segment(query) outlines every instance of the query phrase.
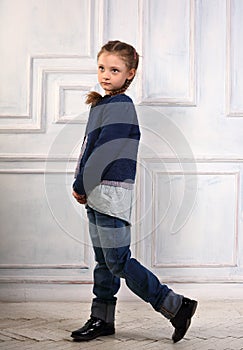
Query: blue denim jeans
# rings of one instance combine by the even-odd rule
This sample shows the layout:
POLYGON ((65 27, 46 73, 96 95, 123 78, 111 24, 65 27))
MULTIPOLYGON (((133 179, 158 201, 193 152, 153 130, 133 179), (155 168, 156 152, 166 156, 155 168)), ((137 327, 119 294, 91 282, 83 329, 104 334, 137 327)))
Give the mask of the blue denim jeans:
POLYGON ((87 206, 86 206, 89 223, 89 229, 97 264, 94 270, 94 282, 93 293, 97 297, 93 299, 91 311, 91 316, 97 317, 107 322, 114 322, 115 307, 117 298, 115 296, 120 287, 120 278, 125 279, 126 284, 132 292, 133 292, 143 300, 149 303, 157 311, 163 314, 166 318, 170 319, 175 316, 181 305, 183 296, 175 293, 165 285, 160 283, 157 277, 135 259, 131 257, 130 244, 130 225, 126 222, 118 218, 101 213, 87 206))

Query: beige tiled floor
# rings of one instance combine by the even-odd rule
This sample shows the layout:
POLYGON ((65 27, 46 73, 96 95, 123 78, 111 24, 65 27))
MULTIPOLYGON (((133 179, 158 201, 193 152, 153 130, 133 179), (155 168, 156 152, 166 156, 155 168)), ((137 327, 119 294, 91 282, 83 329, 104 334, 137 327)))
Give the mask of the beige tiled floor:
POLYGON ((99 338, 90 342, 74 343, 70 337, 70 332, 83 324, 89 316, 89 303, 80 303, 72 302, 68 303, 40 302, 16 303, 0 303, 0 349, 8 350, 13 349, 28 350, 43 350, 47 349, 70 350, 82 349, 101 350, 139 350, 169 349, 188 350, 216 350, 227 349, 238 350, 243 349, 243 300, 199 301, 199 306, 185 339, 174 345, 170 339, 173 329, 169 322, 148 305, 142 302, 119 302, 116 317, 116 334, 112 336, 99 338))

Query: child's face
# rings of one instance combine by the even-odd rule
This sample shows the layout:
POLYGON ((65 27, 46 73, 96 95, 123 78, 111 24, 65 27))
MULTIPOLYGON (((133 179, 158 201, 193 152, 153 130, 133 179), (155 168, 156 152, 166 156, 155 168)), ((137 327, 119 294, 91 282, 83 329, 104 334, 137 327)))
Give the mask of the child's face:
POLYGON ((98 63, 98 80, 100 84, 105 91, 106 95, 113 91, 121 88, 124 84, 127 78, 129 80, 133 78, 135 74, 135 69, 128 70, 127 66, 126 66, 124 61, 117 55, 108 53, 103 53, 99 56, 98 63))

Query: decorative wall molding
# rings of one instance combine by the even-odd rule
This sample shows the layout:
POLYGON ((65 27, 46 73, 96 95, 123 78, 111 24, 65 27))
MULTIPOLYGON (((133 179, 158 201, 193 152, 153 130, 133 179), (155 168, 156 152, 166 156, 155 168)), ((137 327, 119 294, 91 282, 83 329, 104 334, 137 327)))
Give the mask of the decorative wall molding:
POLYGON ((234 17, 238 13, 242 13, 243 9, 237 9, 237 6, 241 6, 242 4, 240 1, 238 2, 234 0, 226 0, 226 84, 226 113, 227 117, 243 117, 243 106, 242 102, 243 82, 243 77, 242 70, 240 64, 242 64, 242 59, 243 55, 241 46, 236 44, 240 42, 239 36, 241 36, 241 31, 239 30, 241 27, 241 21, 238 17, 239 24, 234 17), (237 34, 238 41, 236 42, 234 39, 234 34, 237 34))
POLYGON ((56 117, 55 120, 56 123, 65 123, 86 124, 88 117, 87 118, 87 113, 81 112, 82 108, 80 108, 79 115, 75 114, 69 114, 69 116, 66 112, 66 97, 67 93, 71 91, 74 92, 78 92, 79 94, 80 102, 81 100, 82 102, 81 97, 85 97, 86 93, 91 90, 92 86, 72 85, 69 86, 65 85, 66 86, 61 86, 59 87, 58 102, 58 110, 55 114, 56 117))
MULTIPOLYGON (((65 155, 60 154, 60 155, 51 156, 43 154, 11 153, 12 154, 0 153, 0 162, 14 162, 12 163, 19 162, 76 162, 78 157, 72 156, 73 157, 68 157, 65 155)), ((213 155, 211 156, 196 156, 195 158, 181 157, 179 158, 180 163, 201 163, 199 164, 206 163, 233 163, 237 164, 243 162, 243 157, 234 156, 230 157, 223 156, 219 155, 213 155)), ((158 158, 150 157, 141 157, 142 161, 144 161, 148 163, 152 163, 162 159, 164 163, 178 163, 178 158, 174 157, 170 157, 158 154, 158 158)))
MULTIPOLYGON (((22 233, 26 228, 28 232, 27 236, 22 235, 26 241, 33 237, 32 249, 37 249, 38 239, 41 239, 40 230, 42 231, 42 222, 44 231, 47 222, 52 228, 56 225, 59 229, 59 234, 62 233, 77 245, 78 244, 80 252, 76 251, 70 261, 75 261, 72 264, 62 263, 62 261, 68 261, 65 252, 71 249, 68 242, 66 248, 63 247, 64 256, 59 256, 56 260, 52 258, 51 252, 49 252, 45 245, 38 247, 39 250, 47 260, 33 257, 29 258, 32 263, 22 263, 20 261, 26 262, 24 252, 15 253, 11 259, 7 258, 8 263, 0 263, 0 273, 5 279, 6 271, 12 271, 13 277, 26 274, 31 276, 31 278, 41 271, 41 275, 45 275, 48 271, 52 271, 53 276, 59 277, 58 270, 69 271, 77 271, 89 272, 93 263, 90 258, 91 245, 89 239, 88 224, 80 210, 76 213, 79 215, 75 218, 75 208, 72 208, 71 184, 69 189, 69 185, 70 181, 73 177, 74 169, 66 169, 66 163, 58 161, 56 158, 55 161, 49 161, 49 167, 33 168, 33 160, 12 164, 12 168, 0 169, 1 182, 5 184, 7 177, 9 182, 18 183, 19 189, 18 193, 21 199, 17 201, 18 210, 14 210, 16 214, 15 219, 19 217, 20 213, 26 219, 21 223, 19 231, 22 233), (28 206, 31 196, 23 194, 22 184, 28 183, 28 188, 33 188, 33 184, 38 184, 33 198, 37 197, 36 206, 40 206, 40 213, 28 206), (69 216, 80 222, 81 231, 79 237, 79 224, 77 231, 76 227, 65 225, 61 215, 66 215, 66 205, 71 211, 69 216), (40 229, 36 238, 35 236, 36 227, 33 227, 30 231, 30 222, 34 220, 40 229), (55 207, 55 203, 62 200, 61 211, 55 207), (58 263, 45 263, 45 261, 58 261, 58 263), (58 181, 62 184, 62 188, 58 185, 54 186, 58 181), (39 272, 32 273, 26 271, 34 270, 39 272), (39 187, 43 187, 44 189, 41 193, 39 187), (40 223, 39 217, 43 218, 40 223), (21 167, 22 163, 26 166, 21 167), (58 196, 61 191, 62 195, 58 196), (29 220, 28 215, 32 218, 29 220), (13 263, 16 261, 20 263, 13 263)), ((9 206, 2 204, 1 209, 5 213, 9 206)), ((6 249, 9 249, 9 242, 3 234, 3 243, 5 238, 6 240, 6 249)), ((43 158, 37 159, 36 165, 42 165, 43 158)), ((50 241, 54 248, 53 241, 56 238, 50 234, 50 241)), ((16 239, 15 229, 12 239, 16 239)), ((88 274, 85 274, 79 277, 81 281, 84 276, 88 274)), ((8 219, 4 217, 5 222, 8 219)), ((7 230, 13 230, 8 227, 7 230)), ((44 235, 45 239, 49 237, 44 235)), ((6 164, 10 164, 9 160, 6 164)))
MULTIPOLYGON (((8 284, 15 284, 27 286, 25 285, 30 284, 51 284, 60 285, 64 284, 71 285, 93 285, 93 281, 91 277, 81 278, 77 276, 47 276, 26 276, 22 275, 16 276, 6 276, 0 276, 0 286, 2 287, 8 284)), ((227 274, 223 274, 220 276, 206 276, 202 277, 197 275, 196 273, 192 276, 185 276, 177 275, 175 272, 174 274, 166 276, 165 275, 157 276, 162 283, 178 284, 185 284, 190 283, 194 284, 195 288, 202 285, 209 283, 210 285, 216 283, 220 283, 222 289, 222 284, 226 286, 229 284, 235 284, 235 285, 243 283, 243 279, 242 275, 228 276, 227 274)))
POLYGON ((63 277, 55 276, 23 276, 19 275, 21 276, 8 276, 0 277, 0 285, 9 284, 20 284, 25 285, 26 283, 33 284, 59 284, 57 285, 66 284, 74 284, 78 285, 93 284, 92 279, 82 279, 80 275, 80 277, 61 276, 63 277))
POLYGON ((38 162, 36 163, 43 162, 61 162, 76 161, 78 157, 68 157, 65 155, 60 154, 60 155, 51 156, 43 154, 25 154, 16 153, 14 154, 0 154, 0 162, 9 162, 13 163, 18 162, 38 162))
POLYGON ((17 284, 21 285, 32 284, 58 284, 56 285, 65 284, 71 284, 78 285, 93 284, 92 276, 89 277, 88 268, 84 267, 78 267, 75 271, 80 274, 75 276, 71 273, 75 268, 65 268, 65 275, 61 275, 55 274, 55 270, 62 269, 60 266, 55 269, 43 268, 43 275, 25 275, 24 273, 26 269, 21 267, 17 268, 19 270, 15 274, 7 275, 2 274, 3 269, 0 266, 0 272, 3 276, 0 276, 0 284, 1 288, 7 284, 17 284), (85 270, 88 273, 84 273, 85 270), (48 274, 50 271, 52 274, 48 274))
MULTIPOLYGON (((203 283, 212 283, 211 290, 216 295, 212 285, 216 282, 222 284, 219 289, 228 284, 237 285, 243 284, 242 247, 242 188, 243 161, 240 131, 226 118, 221 118, 222 113, 228 117, 243 117, 243 112, 242 39, 241 20, 243 9, 241 0, 210 1, 190 0, 137 0, 131 3, 127 0, 117 3, 110 0, 74 0, 78 10, 73 22, 66 21, 66 14, 61 11, 60 22, 54 36, 49 35, 54 29, 48 16, 48 26, 37 28, 32 17, 26 18, 26 29, 32 38, 21 48, 18 58, 23 70, 22 75, 15 74, 15 55, 11 55, 18 46, 16 41, 24 35, 24 30, 13 40, 4 39, 10 57, 4 59, 7 71, 13 68, 12 81, 16 75, 16 85, 9 93, 12 84, 7 84, 9 77, 5 74, 3 84, 6 88, 2 104, 3 113, 0 117, 0 133, 4 134, 0 156, 0 172, 2 187, 1 211, 3 216, 1 239, 2 245, 0 271, 1 299, 38 298, 35 291, 52 299, 51 289, 64 299, 75 291, 80 298, 80 289, 86 299, 91 288, 93 259, 85 210, 73 200, 71 188, 80 140, 87 118, 87 110, 84 103, 85 94, 91 89, 98 89, 96 55, 101 46, 109 40, 118 39, 130 42, 141 55, 137 76, 128 92, 138 106, 143 105, 144 130, 169 133, 178 140, 171 128, 164 129, 160 118, 146 112, 144 106, 155 106, 171 120, 187 138, 192 151, 198 152, 197 156, 178 147, 179 157, 174 157, 174 149, 168 144, 159 145, 150 133, 143 133, 140 154, 133 212, 132 243, 131 247, 135 257, 151 269, 165 283, 192 283, 200 290, 203 283), (187 178, 192 175, 198 176, 198 199, 195 203, 195 210, 186 223, 179 239, 174 239, 166 229, 180 204, 179 197, 183 189, 183 177, 187 178), (170 218, 161 226, 155 225, 166 208, 166 182, 163 174, 171 183, 172 203, 168 211, 170 218), (75 127, 67 124, 80 124, 75 127), (69 34, 63 37, 63 31, 69 34)), ((23 13, 32 13, 33 7, 23 4, 23 13)), ((47 10, 39 6, 38 20, 47 10)), ((72 18, 76 8, 70 7, 72 18)), ((48 2, 48 11, 55 7, 48 2)), ((10 23, 7 19, 6 24, 6 30, 10 23)))
MULTIPOLYGON (((25 114, 4 114, 0 115, 0 133, 44 133, 46 129, 46 102, 50 91, 48 91, 48 81, 50 74, 59 74, 64 75, 68 73, 76 75, 83 74, 82 80, 84 81, 87 74, 93 75, 93 81, 96 81, 96 56, 98 48, 103 44, 104 36, 104 30, 107 14, 107 0, 85 0, 84 6, 87 10, 86 16, 87 24, 87 32, 85 37, 86 43, 86 50, 77 55, 68 55, 64 56, 56 55, 32 55, 30 52, 27 58, 27 67, 28 85, 26 86, 27 96, 27 109, 25 114)), ((68 117, 66 121, 60 114, 54 116, 56 122, 62 122, 70 121, 68 117)), ((87 88, 91 88, 95 84, 90 82, 87 88)), ((84 38, 80 38, 82 41, 84 38)))
MULTIPOLYGON (((163 165, 157 158, 143 158, 141 163, 142 167, 139 172, 140 177, 139 182, 141 184, 139 205, 137 217, 141 220, 139 224, 140 236, 138 251, 140 258, 146 256, 146 263, 153 268, 167 270, 172 268, 176 275, 176 269, 184 271, 190 271, 190 275, 194 276, 193 269, 199 269, 206 271, 217 269, 224 271, 232 269, 236 271, 239 267, 240 240, 239 234, 240 179, 241 169, 237 163, 233 164, 231 159, 214 159, 214 163, 211 159, 203 160, 197 163, 197 172, 185 171, 181 171, 180 165, 176 159, 163 160, 163 165), (225 227, 229 241, 223 249, 229 249, 226 255, 221 256, 222 254, 212 260, 210 256, 206 254, 201 261, 192 257, 191 262, 189 256, 185 259, 179 254, 170 252, 175 243, 172 238, 168 237, 167 242, 163 243, 165 237, 161 235, 161 229, 166 236, 167 228, 166 224, 169 212, 166 212, 167 218, 162 214, 165 213, 164 202, 170 200, 169 195, 179 196, 178 187, 182 183, 185 176, 195 175, 199 180, 198 190, 201 198, 197 205, 202 204, 195 215, 201 215, 203 208, 220 203, 222 212, 222 219, 219 218, 220 213, 211 221, 216 225, 220 221, 220 225, 225 227), (170 194, 163 193, 162 188, 165 190, 166 183, 160 182, 163 178, 163 174, 171 183, 170 194), (223 197, 227 196, 227 200, 222 207, 219 194, 220 192, 223 197), (171 257, 170 262, 163 253, 163 249, 166 249, 171 257), (209 203, 205 202, 209 193, 213 198, 209 203), (162 226, 157 226, 161 218, 162 226), (228 207, 230 208, 225 215, 223 214, 228 207), (149 197, 152 197, 150 206, 149 204, 149 197), (202 190, 200 186, 204 183, 202 190), (168 248, 163 248, 164 244, 168 248), (223 224, 221 219, 225 220, 223 224)), ((211 238, 206 235, 205 240, 200 247, 200 252, 209 251, 207 246, 203 246, 211 238)), ((180 197, 172 200, 173 206, 169 209, 171 214, 177 207, 177 200, 179 205, 180 197)), ((204 222, 204 220, 195 216, 191 224, 195 229, 197 221, 204 222)), ((215 239, 212 239, 210 244, 216 244, 215 239)), ((190 231, 189 225, 184 234, 190 231)), ((181 276, 184 280, 184 274, 182 271, 181 276)), ((214 230, 219 233, 217 226, 214 230)), ((201 233, 198 239, 203 238, 201 233)), ((239 274, 236 272, 236 281, 239 274)), ((184 239, 187 242, 188 237, 184 239)), ((192 212, 196 212, 194 208, 192 212)))
MULTIPOLYGON (((147 105, 173 106, 196 106, 196 92, 197 88, 196 73, 196 66, 195 61, 196 57, 195 52, 196 49, 195 44, 196 10, 195 0, 185 1, 183 6, 188 7, 189 18, 187 34, 188 48, 188 78, 188 88, 184 91, 183 96, 176 96, 176 83, 173 91, 173 95, 169 96, 154 97, 147 92, 150 79, 157 79, 161 76, 160 80, 164 83, 162 73, 158 71, 158 67, 155 66, 156 72, 153 76, 147 76, 146 69, 151 66, 151 59, 144 57, 142 61, 143 77, 141 83, 142 84, 141 91, 141 98, 140 105, 147 105)), ((143 18, 142 23, 143 51, 148 57, 151 49, 146 50, 146 44, 149 44, 153 35, 148 32, 149 16, 151 9, 151 3, 147 0, 143 0, 142 13, 143 18)), ((161 42, 168 41, 167 33, 160 33, 161 42)), ((152 51, 153 58, 158 55, 155 43, 154 54, 152 51)), ((170 75, 175 74, 174 69, 171 64, 170 69, 170 75)), ((160 58, 168 61, 168 51, 165 56, 160 58)), ((171 56, 180 55, 179 50, 176 54, 171 52, 171 56)), ((153 27, 156 23, 153 17, 153 27)), ((156 38, 158 38, 158 33, 156 33, 156 38)), ((184 20, 183 15, 180 19, 184 20)), ((175 11, 174 6, 172 11, 175 11)), ((178 35, 180 31, 177 31, 178 35)))
MULTIPOLYGON (((58 76, 59 80, 64 78, 67 75, 81 75, 83 81, 88 78, 90 88, 95 85, 96 79, 96 63, 94 59, 85 58, 69 57, 64 58, 55 56, 51 57, 38 57, 30 57, 31 65, 31 75, 30 87, 31 95, 29 104, 30 106, 30 115, 22 118, 22 122, 20 123, 18 118, 14 118, 10 118, 7 124, 2 122, 0 128, 0 132, 5 133, 14 133, 18 132, 22 133, 31 132, 45 132, 46 128, 47 111, 47 107, 46 103, 48 96, 51 92, 55 94, 55 91, 49 91, 48 87, 48 83, 52 75, 58 76), (84 67, 81 70, 80 67, 84 67)), ((58 101, 58 105, 60 105, 60 101, 58 101)), ((57 97, 60 97, 59 93, 57 97)))
POLYGON ((83 263, 84 264, 0 264, 0 269, 24 269, 22 270, 29 269, 46 269, 50 270, 57 269, 65 269, 87 269, 89 268, 87 264, 83 263))
MULTIPOLYGON (((154 218, 153 223, 157 223, 159 221, 154 217, 159 215, 158 210, 157 204, 159 199, 158 194, 158 176, 163 175, 175 178, 178 182, 178 177, 182 177, 194 175, 198 178, 204 176, 209 178, 212 177, 212 183, 217 183, 216 177, 221 176, 233 176, 233 182, 235 188, 231 188, 234 193, 235 199, 233 204, 234 206, 234 218, 232 217, 233 222, 234 220, 234 232, 232 232, 232 249, 233 249, 231 258, 229 261, 221 260, 221 259, 217 262, 207 262, 206 254, 204 254, 203 263, 190 262, 189 256, 187 259, 188 262, 186 263, 181 262, 175 263, 175 256, 173 256, 171 262, 166 262, 160 263, 157 261, 158 255, 157 249, 159 240, 158 235, 158 227, 154 226, 152 229, 153 234, 152 245, 152 266, 158 268, 174 267, 179 268, 196 268, 194 267, 212 268, 237 267, 238 261, 238 242, 239 238, 238 223, 239 194, 239 172, 225 171, 221 172, 217 171, 211 171, 203 172, 199 171, 195 174, 187 172, 185 173, 178 171, 169 171, 166 173, 158 171, 154 171, 153 176, 155 189, 153 193, 153 197, 152 201, 153 205, 153 210, 154 218)), ((202 246, 200 249, 202 250, 207 249, 206 247, 202 246)), ((212 239, 212 244, 216 243, 212 239)), ((163 254, 160 249, 161 256, 163 254)), ((218 218, 214 218, 215 221, 218 218)))

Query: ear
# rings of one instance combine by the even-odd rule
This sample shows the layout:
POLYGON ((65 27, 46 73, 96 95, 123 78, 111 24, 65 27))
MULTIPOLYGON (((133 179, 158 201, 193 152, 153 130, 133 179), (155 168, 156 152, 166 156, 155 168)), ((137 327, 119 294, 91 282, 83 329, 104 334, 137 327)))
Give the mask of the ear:
POLYGON ((133 79, 136 73, 136 70, 137 69, 133 68, 129 70, 127 79, 129 80, 133 79))

